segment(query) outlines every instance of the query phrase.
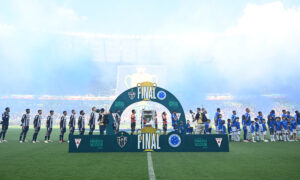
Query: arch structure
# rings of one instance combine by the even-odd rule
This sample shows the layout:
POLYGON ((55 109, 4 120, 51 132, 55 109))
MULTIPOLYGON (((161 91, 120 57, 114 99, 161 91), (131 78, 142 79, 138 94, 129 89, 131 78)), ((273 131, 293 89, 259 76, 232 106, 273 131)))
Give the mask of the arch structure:
POLYGON ((136 87, 131 88, 125 91, 118 96, 112 104, 109 110, 111 112, 109 116, 109 123, 106 130, 107 134, 110 135, 114 134, 113 126, 114 119, 113 114, 118 110, 120 110, 120 115, 123 115, 122 114, 126 108, 132 104, 143 101, 152 101, 160 104, 166 107, 171 113, 175 111, 176 111, 179 122, 177 123, 183 122, 184 128, 186 132, 185 123, 186 125, 186 120, 184 111, 180 103, 176 97, 171 93, 165 89, 157 86, 155 83, 149 82, 141 82, 143 83, 138 83, 136 87))

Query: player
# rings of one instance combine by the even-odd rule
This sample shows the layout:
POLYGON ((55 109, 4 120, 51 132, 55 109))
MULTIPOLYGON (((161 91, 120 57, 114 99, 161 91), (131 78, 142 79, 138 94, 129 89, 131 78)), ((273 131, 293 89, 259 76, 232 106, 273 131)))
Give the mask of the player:
POLYGON ((256 143, 255 138, 255 123, 256 122, 252 121, 251 120, 250 131, 252 135, 252 142, 256 143))
POLYGON ((291 125, 290 132, 290 140, 292 141, 296 141, 296 121, 294 117, 291 117, 291 122, 289 123, 291 123, 290 127, 291 125))
POLYGON ((42 110, 38 110, 38 115, 36 115, 33 122, 34 126, 34 130, 35 130, 32 141, 34 143, 38 142, 37 139, 38 134, 40 130, 41 124, 42 114, 42 110))
POLYGON ((284 118, 283 116, 282 123, 282 133, 283 139, 284 141, 288 141, 289 140, 288 133, 288 122, 287 118, 288 120, 287 114, 284 118))
POLYGON ((296 142, 298 139, 299 134, 300 136, 300 113, 297 111, 295 111, 296 115, 295 114, 296 126, 297 135, 296 142))
MULTIPOLYGON (((217 130, 218 134, 222 134, 223 132, 223 127, 222 120, 223 122, 222 118, 222 114, 219 114, 219 116, 217 122, 217 128, 218 126, 217 130)), ((225 120, 224 123, 225 125, 225 120)))
POLYGON ((64 142, 64 134, 66 131, 66 121, 67 117, 66 119, 67 111, 63 111, 63 116, 61 116, 60 123, 60 133, 59 142, 62 143, 64 142))
POLYGON ((116 135, 119 131, 120 123, 120 118, 121 118, 120 114, 120 110, 116 110, 116 115, 115 113, 114 122, 113 124, 114 126, 115 133, 116 135))
POLYGON ((255 123, 255 127, 256 141, 260 141, 261 134, 261 130, 259 122, 259 119, 257 118, 255 118, 255 122, 253 123, 255 123))
POLYGON ((178 118, 176 112, 177 111, 173 111, 172 116, 171 114, 172 124, 173 128, 176 133, 178 130, 178 118))
POLYGON ((84 135, 85 129, 85 115, 84 117, 85 113, 82 109, 80 112, 80 115, 78 119, 78 127, 80 135, 84 135))
POLYGON ((263 115, 261 111, 259 111, 258 114, 257 118, 258 118, 259 127, 259 131, 258 134, 259 132, 259 136, 262 140, 263 138, 263 132, 262 125, 263 115))
POLYGON ((270 114, 268 116, 268 123, 267 121, 269 128, 270 136, 270 140, 271 142, 275 142, 276 141, 275 134, 275 124, 276 126, 275 111, 273 110, 271 110, 270 114))
POLYGON ((282 141, 282 132, 281 134, 282 125, 281 118, 280 117, 276 117, 276 122, 275 126, 276 138, 278 142, 279 140, 282 141))
MULTIPOLYGON (((76 116, 76 112, 77 111, 73 110, 70 112, 72 113, 70 117, 69 126, 69 136, 74 134, 76 122, 76 118, 75 114, 76 116)), ((69 144, 69 139, 68 142, 69 144)))
POLYGON ((218 123, 219 117, 221 111, 220 108, 217 108, 214 118, 215 127, 217 132, 219 131, 218 127, 218 123))
POLYGON ((248 108, 246 108, 245 119, 245 124, 247 131, 247 139, 249 142, 251 135, 252 131, 251 133, 251 127, 250 127, 252 123, 251 122, 250 109, 248 108))
POLYGON ((89 123, 88 124, 90 128, 89 135, 93 135, 93 131, 95 130, 95 122, 96 114, 95 116, 96 112, 96 107, 94 107, 93 106, 92 111, 90 115, 89 123))
POLYGON ((268 142, 268 140, 266 138, 267 132, 267 128, 265 119, 262 119, 262 130, 263 134, 262 132, 263 136, 264 142, 268 142))
POLYGON ((19 140, 21 144, 22 143, 25 142, 26 136, 29 129, 29 125, 31 117, 30 116, 30 109, 26 109, 26 113, 24 114, 23 115, 21 120, 22 132, 21 132, 19 140))
POLYGON ((136 114, 135 116, 136 112, 133 108, 131 116, 131 135, 133 135, 135 131, 136 123, 136 114))
POLYGON ((222 120, 221 122, 222 126, 221 129, 222 129, 220 134, 226 134, 226 131, 225 120, 222 120))
POLYGON ((232 128, 231 119, 228 119, 227 122, 227 127, 229 138, 230 143, 232 140, 232 128))
POLYGON ((184 126, 182 121, 180 121, 179 130, 180 135, 181 134, 185 134, 184 126))
POLYGON ((2 124, 2 129, 0 133, 0 143, 5 142, 7 142, 7 140, 5 140, 6 133, 9 125, 9 121, 10 115, 9 116, 10 109, 11 108, 7 107, 6 106, 5 111, 2 115, 2 120, 0 124, 2 124), (1 142, 1 138, 2 136, 2 140, 1 142))
POLYGON ((242 141, 241 140, 240 137, 241 131, 239 119, 239 117, 236 117, 236 124, 237 132, 237 136, 236 137, 238 142, 242 141))
POLYGON ((167 116, 166 112, 163 112, 162 115, 163 125, 163 129, 165 136, 167 133, 167 116))
POLYGON ((46 133, 44 141, 45 143, 52 142, 50 139, 50 136, 52 131, 53 123, 53 119, 54 111, 52 110, 50 110, 50 114, 47 118, 46 123, 46 133))

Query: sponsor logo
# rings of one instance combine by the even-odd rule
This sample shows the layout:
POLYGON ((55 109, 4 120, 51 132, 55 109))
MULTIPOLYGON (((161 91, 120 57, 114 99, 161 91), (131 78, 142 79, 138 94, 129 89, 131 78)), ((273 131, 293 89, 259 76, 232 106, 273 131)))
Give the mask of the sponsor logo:
POLYGON ((135 98, 136 94, 133 90, 133 88, 129 93, 128 91, 128 95, 129 99, 133 100, 135 98))
POLYGON ((77 149, 78 149, 81 142, 81 138, 75 138, 75 140, 74 138, 75 142, 77 149))
POLYGON ((176 101, 169 101, 169 106, 175 108, 176 110, 179 106, 178 102, 176 101))
POLYGON ((126 146, 124 145, 126 145, 128 141, 127 142, 127 137, 122 135, 122 136, 117 137, 117 141, 118 145, 122 148, 126 146))
POLYGON ((220 147, 222 142, 222 138, 216 138, 216 142, 217 142, 219 149, 220 147))
POLYGON ((91 139, 90 142, 90 147, 94 147, 98 149, 103 149, 103 140, 99 139, 91 139))
POLYGON ((207 149, 208 148, 208 144, 207 139, 199 138, 195 138, 194 141, 194 146, 197 147, 204 148, 202 149, 207 149))
POLYGON ((178 147, 178 145, 179 147, 181 143, 181 139, 180 136, 176 134, 172 134, 171 136, 170 134, 168 141, 170 146, 174 148, 178 147))
POLYGON ((123 101, 116 101, 115 103, 115 107, 124 108, 124 106, 125 106, 123 101))
POLYGON ((166 97, 167 96, 165 91, 159 91, 157 94, 157 98, 160 100, 164 100, 166 97))

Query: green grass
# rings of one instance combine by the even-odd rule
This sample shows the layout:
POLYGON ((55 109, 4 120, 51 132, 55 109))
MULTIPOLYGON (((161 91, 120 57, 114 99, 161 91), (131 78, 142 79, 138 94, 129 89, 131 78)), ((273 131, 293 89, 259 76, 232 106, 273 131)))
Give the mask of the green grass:
MULTIPOLYGON (((38 138, 41 142, 37 144, 27 143, 21 144, 17 141, 21 129, 9 129, 7 136, 9 143, 0 143, 0 179, 104 179, 148 179, 147 154, 143 153, 77 153, 68 154, 68 143, 60 144, 57 142, 58 138, 58 129, 54 129, 51 139, 56 141, 47 145, 42 142, 45 131, 41 131, 38 138)), ((157 179, 240 179, 300 179, 300 142, 278 142, 276 143, 231 143, 229 153, 161 153, 152 153, 153 162, 155 174, 157 179)), ((33 130, 30 129, 27 140, 31 140, 33 130)))

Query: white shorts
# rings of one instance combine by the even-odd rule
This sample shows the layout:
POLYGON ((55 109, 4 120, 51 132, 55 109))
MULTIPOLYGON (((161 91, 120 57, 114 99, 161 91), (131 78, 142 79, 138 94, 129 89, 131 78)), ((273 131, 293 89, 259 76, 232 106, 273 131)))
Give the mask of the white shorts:
POLYGON ((233 127, 231 128, 233 133, 237 131, 237 128, 235 127, 233 127))
POLYGON ((292 133, 293 132, 295 135, 297 133, 296 129, 293 129, 292 133))
POLYGON ((251 131, 251 126, 246 126, 247 132, 250 133, 251 131))
POLYGON ((263 128, 262 124, 259 124, 259 131, 262 132, 263 132, 263 128))
POLYGON ((292 132, 290 132, 290 134, 292 137, 294 133, 292 132))
POLYGON ((297 125, 296 130, 299 131, 300 131, 300 125, 297 125))
POLYGON ((265 130, 263 133, 264 137, 267 133, 265 130))
POLYGON ((276 130, 276 134, 281 134, 282 133, 281 130, 276 130))
POLYGON ((256 133, 254 132, 253 131, 252 136, 255 136, 256 133))
POLYGON ((240 135, 241 131, 239 130, 238 129, 237 134, 240 135))
POLYGON ((288 131, 284 129, 283 131, 282 129, 282 133, 285 134, 288 132, 288 131))

